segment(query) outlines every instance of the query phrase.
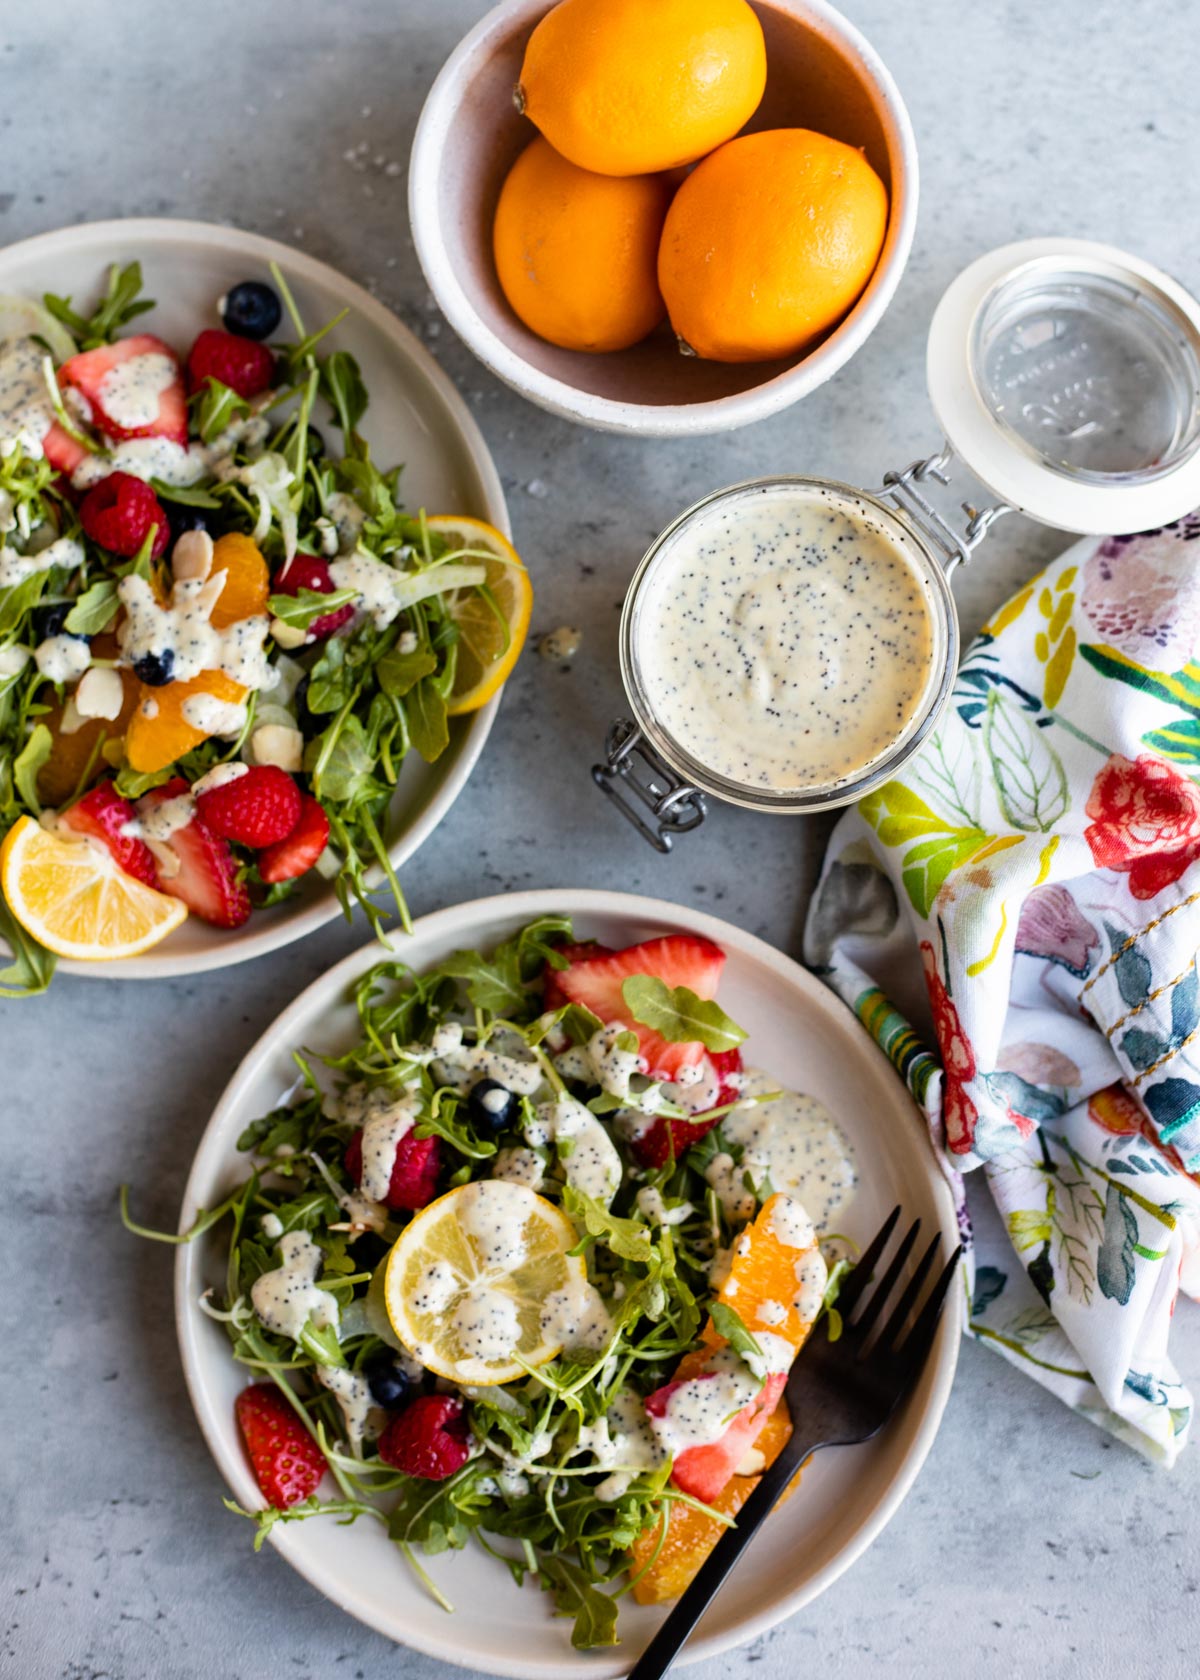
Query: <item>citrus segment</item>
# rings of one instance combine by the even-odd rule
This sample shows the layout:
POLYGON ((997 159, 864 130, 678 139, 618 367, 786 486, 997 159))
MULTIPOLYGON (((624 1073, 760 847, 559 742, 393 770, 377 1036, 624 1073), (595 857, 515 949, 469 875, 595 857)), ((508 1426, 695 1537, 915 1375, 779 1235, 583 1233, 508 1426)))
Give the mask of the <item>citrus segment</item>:
POLYGON ((386 1262, 385 1303, 394 1334, 419 1361, 435 1374, 461 1383, 500 1384, 513 1381, 558 1355, 562 1344, 543 1335, 541 1305, 556 1292, 587 1279, 583 1260, 568 1253, 578 1240, 574 1226, 563 1212, 524 1186, 501 1180, 483 1180, 455 1188, 423 1209, 403 1231, 386 1262))
POLYGON ((466 563, 483 563, 487 569, 486 583, 501 618, 474 588, 449 592, 443 599, 460 632, 455 681, 448 708, 452 716, 479 710, 499 690, 516 664, 527 635, 533 604, 532 584, 522 561, 505 536, 483 521, 457 516, 436 516, 428 520, 429 529, 446 539, 453 548, 465 550, 459 557, 466 563))
POLYGON ((208 738, 212 731, 188 721, 186 710, 188 701, 199 696, 208 696, 227 705, 238 705, 244 702, 248 691, 220 670, 200 672, 196 677, 159 686, 140 685, 139 700, 126 733, 126 756, 131 767, 138 772, 155 772, 166 768, 182 755, 208 738))
POLYGON ((210 612, 210 622, 216 628, 221 629, 247 617, 266 613, 270 591, 269 572, 266 562, 256 544, 249 536, 239 533, 229 533, 217 539, 213 547, 212 575, 224 570, 226 576, 224 585, 210 612))
POLYGON ((0 849, 0 880, 9 909, 24 929, 57 955, 82 960, 106 960, 134 955, 149 949, 184 921, 188 912, 182 902, 150 888, 122 871, 108 852, 85 841, 63 839, 23 815, 12 828, 0 849))

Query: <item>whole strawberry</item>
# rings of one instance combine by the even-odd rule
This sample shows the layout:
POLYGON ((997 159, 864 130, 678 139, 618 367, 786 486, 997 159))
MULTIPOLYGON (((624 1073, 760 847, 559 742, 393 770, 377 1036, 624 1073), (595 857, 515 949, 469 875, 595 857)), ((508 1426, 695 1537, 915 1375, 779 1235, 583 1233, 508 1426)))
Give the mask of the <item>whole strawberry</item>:
POLYGON ((205 329, 197 337, 188 355, 187 370, 189 390, 195 393, 211 378, 224 384, 246 399, 250 399, 268 390, 274 375, 274 357, 265 344, 216 329, 205 329))
POLYGON ((276 766, 254 766, 238 776, 202 792, 196 797, 196 814, 211 834, 257 849, 268 846, 283 839, 294 830, 301 814, 301 792, 292 777, 276 766))
MULTIPOLYGON (((385 1203, 392 1210, 414 1211, 425 1206, 436 1197, 441 1158, 439 1142, 435 1135, 419 1140, 411 1129, 401 1140, 397 1148, 385 1203)), ((343 1162, 355 1185, 361 1185, 363 1163, 362 1156, 362 1130, 358 1129, 347 1146, 343 1162)))
POLYGON ((463 1401, 454 1395, 425 1395, 419 1397, 387 1425, 378 1442, 379 1456, 384 1462, 408 1475, 439 1481, 453 1475, 470 1457, 470 1436, 463 1401))
POLYGON ((279 1388, 271 1383, 261 1383, 242 1390, 235 1402, 235 1414, 246 1450, 262 1495, 270 1507, 285 1509, 312 1496, 327 1469, 324 1455, 279 1388))
POLYGON ((321 804, 308 794, 302 794, 299 817, 293 829, 283 838, 264 848, 258 858, 259 873, 263 881, 272 884, 299 877, 313 867, 324 851, 329 839, 329 820, 321 804))
POLYGON ((143 480, 118 470, 105 477, 86 494, 79 508, 79 518, 86 535, 99 545, 115 555, 131 558, 138 554, 151 528, 156 527, 150 558, 157 559, 165 552, 170 538, 168 519, 153 490, 143 480))

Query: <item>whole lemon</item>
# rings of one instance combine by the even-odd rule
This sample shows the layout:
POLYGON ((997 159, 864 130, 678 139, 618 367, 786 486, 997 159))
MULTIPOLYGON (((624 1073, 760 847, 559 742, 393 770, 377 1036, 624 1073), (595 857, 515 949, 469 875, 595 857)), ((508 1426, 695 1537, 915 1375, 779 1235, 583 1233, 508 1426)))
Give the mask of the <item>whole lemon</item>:
POLYGON ((656 276, 658 250, 671 187, 659 175, 603 176, 581 168, 559 155, 545 138, 538 137, 518 156, 501 189, 493 227, 493 250, 499 280, 512 309, 531 330, 555 345, 574 350, 608 351, 626 348, 647 335, 666 315, 656 276))
POLYGON ((804 129, 779 129, 738 137, 705 158, 676 192, 665 223, 658 262, 659 285, 681 347, 703 358, 725 362, 753 361, 791 355, 834 324, 851 308, 872 274, 884 242, 889 202, 884 185, 859 150, 824 135, 804 129))
POLYGON ((518 104, 560 153, 581 167, 612 176, 656 172, 694 161, 733 136, 756 110, 766 85, 766 56, 762 28, 747 0, 562 0, 537 25, 528 42, 515 98, 518 104))

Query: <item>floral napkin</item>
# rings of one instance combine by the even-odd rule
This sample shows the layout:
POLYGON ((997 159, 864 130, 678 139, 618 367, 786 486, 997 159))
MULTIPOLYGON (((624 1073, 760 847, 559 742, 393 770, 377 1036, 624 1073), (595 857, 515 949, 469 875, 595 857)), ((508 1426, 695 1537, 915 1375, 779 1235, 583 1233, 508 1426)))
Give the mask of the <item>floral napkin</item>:
POLYGON ((956 1190, 964 1232, 974 1229, 969 1330, 1079 1410, 1160 1462, 1172 1463, 1186 1442, 1194 1401, 1169 1357, 1169 1332, 1179 1289, 1200 1298, 1200 514, 1156 532, 1078 543, 1004 606, 969 649, 941 729, 901 776, 867 797, 837 825, 806 929, 806 959, 858 1014, 908 1082, 956 1190), (900 1010, 931 1016, 935 1055, 900 1010), (926 998, 902 995, 919 953, 926 998), (962 1174, 971 1175, 969 1218, 962 1174))

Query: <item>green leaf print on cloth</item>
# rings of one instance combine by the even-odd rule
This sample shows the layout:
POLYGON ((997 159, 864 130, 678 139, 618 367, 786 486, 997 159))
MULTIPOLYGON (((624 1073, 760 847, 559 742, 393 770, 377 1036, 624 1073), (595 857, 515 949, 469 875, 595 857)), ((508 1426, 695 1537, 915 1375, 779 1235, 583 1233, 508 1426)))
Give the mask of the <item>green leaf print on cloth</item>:
POLYGON ((1187 1440, 1193 1401, 1167 1351, 1176 1293, 1200 1296, 1200 515, 1139 537, 1080 541, 998 610, 967 653, 941 724, 901 776, 877 789, 837 823, 810 912, 805 955, 872 1032, 921 1107, 975 1247, 967 1263, 976 1280, 969 1332, 1033 1375, 1077 1411, 1164 1464, 1172 1463, 1187 1440))

